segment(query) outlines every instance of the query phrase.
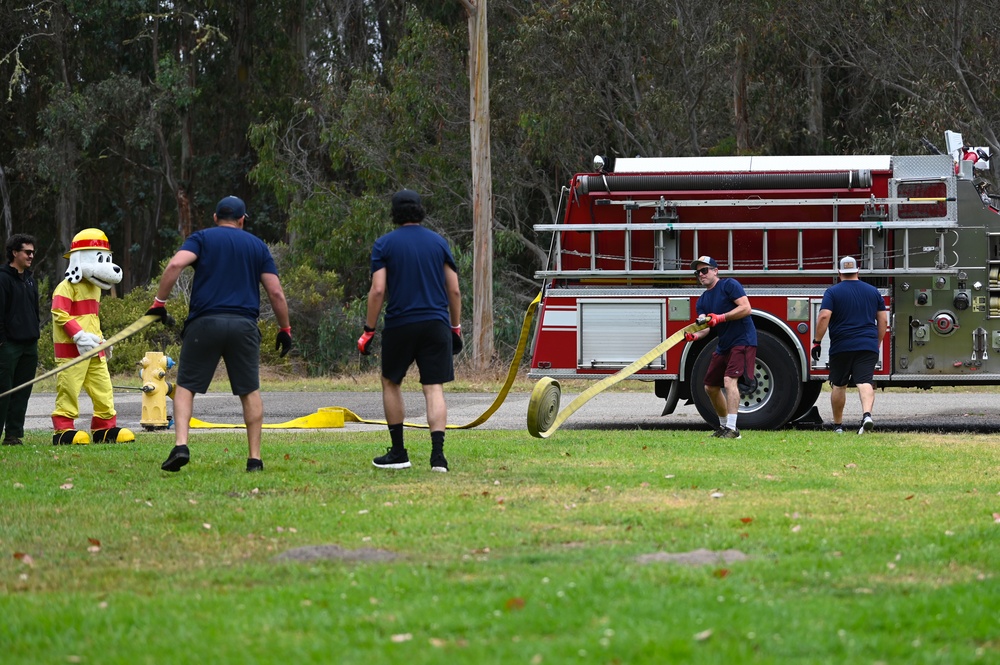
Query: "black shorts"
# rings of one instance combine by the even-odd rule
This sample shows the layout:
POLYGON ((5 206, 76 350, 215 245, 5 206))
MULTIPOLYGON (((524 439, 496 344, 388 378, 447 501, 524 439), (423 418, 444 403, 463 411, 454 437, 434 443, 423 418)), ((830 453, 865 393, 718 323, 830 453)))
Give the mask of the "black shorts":
POLYGON ((832 386, 845 387, 850 383, 859 384, 873 384, 874 371, 878 360, 878 353, 866 351, 852 351, 843 353, 831 354, 829 358, 829 379, 832 386))
POLYGON ((199 316, 185 325, 178 369, 177 385, 196 393, 206 393, 220 361, 224 359, 233 394, 243 396, 259 390, 259 361, 261 336, 257 322, 244 316, 229 314, 199 316))
POLYGON ((384 330, 382 341, 382 375, 391 382, 401 384, 411 363, 416 361, 419 372, 419 380, 422 385, 443 384, 454 380, 451 328, 441 320, 432 320, 413 323, 384 330))

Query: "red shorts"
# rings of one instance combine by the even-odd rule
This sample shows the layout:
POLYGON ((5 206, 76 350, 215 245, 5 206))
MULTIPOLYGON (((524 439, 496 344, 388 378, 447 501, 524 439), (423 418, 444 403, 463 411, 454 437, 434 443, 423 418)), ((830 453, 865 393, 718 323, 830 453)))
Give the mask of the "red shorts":
POLYGON ((736 346, 723 353, 713 352, 704 380, 704 386, 724 387, 724 377, 737 378, 745 374, 754 375, 757 346, 736 346))

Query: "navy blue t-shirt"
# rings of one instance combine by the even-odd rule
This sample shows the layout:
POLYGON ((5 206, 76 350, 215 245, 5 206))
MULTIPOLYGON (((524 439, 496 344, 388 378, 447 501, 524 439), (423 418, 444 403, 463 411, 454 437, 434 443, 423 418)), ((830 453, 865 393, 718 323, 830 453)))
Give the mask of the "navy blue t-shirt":
POLYGON ((266 273, 278 274, 273 258, 266 244, 250 233, 238 228, 223 226, 217 226, 196 232, 187 238, 180 249, 192 252, 198 256, 193 266, 195 268, 188 319, 190 321, 205 314, 237 314, 255 320, 259 317, 260 297, 259 287, 261 276, 266 273))
POLYGON ((385 329, 396 327, 412 323, 438 319, 450 325, 449 305, 445 281, 444 265, 448 265, 457 272, 456 265, 447 242, 438 234, 420 225, 413 224, 401 226, 381 237, 374 244, 371 256, 371 273, 386 267, 387 297, 384 324, 385 329))
POLYGON ((865 282, 851 279, 841 282, 827 289, 823 297, 821 308, 832 311, 829 326, 831 342, 830 354, 858 351, 879 352, 878 339, 877 312, 886 310, 883 297, 875 287, 865 282))
MULTIPOLYGON (((696 311, 699 315, 712 313, 719 314, 725 314, 734 309, 736 300, 747 295, 742 286, 737 280, 730 278, 721 278, 714 287, 705 291, 698 299, 696 306, 696 311)), ((738 320, 725 322, 715 327, 718 332, 718 352, 723 353, 736 346, 757 346, 757 333, 750 316, 738 320)))

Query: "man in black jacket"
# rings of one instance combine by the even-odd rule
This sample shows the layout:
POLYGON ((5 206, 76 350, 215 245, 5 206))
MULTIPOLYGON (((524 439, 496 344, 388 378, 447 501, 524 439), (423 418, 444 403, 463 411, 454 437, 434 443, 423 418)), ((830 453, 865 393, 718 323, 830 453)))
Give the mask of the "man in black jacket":
MULTIPOLYGON (((35 378, 38 361, 37 343, 40 335, 39 302, 38 289, 31 270, 35 249, 35 238, 26 234, 13 234, 6 242, 7 265, 0 266, 0 393, 35 378)), ((31 390, 30 386, 0 400, 0 422, 3 426, 3 436, 2 445, 21 445, 24 434, 24 421, 31 390)))

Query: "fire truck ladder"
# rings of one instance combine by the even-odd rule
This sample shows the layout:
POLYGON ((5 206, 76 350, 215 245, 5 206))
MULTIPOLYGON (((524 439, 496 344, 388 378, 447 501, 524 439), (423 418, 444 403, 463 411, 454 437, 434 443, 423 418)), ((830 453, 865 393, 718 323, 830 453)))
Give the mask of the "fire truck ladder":
POLYGON ((953 202, 954 198, 871 198, 738 199, 658 200, 627 200, 597 199, 594 205, 618 205, 624 207, 625 223, 557 224, 535 224, 533 230, 554 233, 546 269, 535 272, 535 279, 596 277, 609 278, 644 278, 688 274, 688 260, 679 257, 680 234, 692 234, 693 257, 700 256, 699 233, 703 231, 726 231, 730 265, 726 269, 731 274, 744 276, 765 275, 778 276, 827 275, 836 270, 840 255, 837 230, 859 230, 863 231, 863 273, 874 275, 915 274, 936 274, 954 264, 947 261, 946 234, 958 226, 953 204, 949 205, 949 218, 892 220, 889 211, 898 205, 933 205, 945 201, 953 202), (824 206, 833 208, 830 221, 788 222, 773 222, 746 224, 678 221, 678 208, 703 206, 758 208, 784 206, 824 206), (807 266, 803 249, 803 231, 834 230, 829 265, 807 266), (579 256, 589 256, 589 268, 567 270, 563 268, 562 232, 590 233, 589 252, 565 252, 579 256), (754 267, 740 267, 734 259, 734 235, 747 231, 760 231, 763 235, 760 258, 753 258, 754 267), (797 232, 797 257, 772 258, 769 254, 768 235, 770 231, 797 232), (624 256, 603 256, 598 253, 597 234, 608 232, 624 233, 624 256), (653 259, 632 257, 632 232, 654 232, 654 250, 653 259), (937 235, 936 244, 911 250, 909 232, 918 229, 932 229, 937 235), (889 268, 886 233, 889 229, 903 233, 902 251, 894 256, 896 268, 889 268), (911 267, 911 253, 936 253, 935 267, 911 267), (861 218, 847 221, 837 219, 839 206, 865 206, 861 218), (655 207, 651 221, 633 222, 633 214, 637 209, 655 207), (624 268, 620 270, 601 269, 597 265, 599 259, 623 260, 624 268), (650 269, 636 268, 638 263, 653 264, 650 269))

